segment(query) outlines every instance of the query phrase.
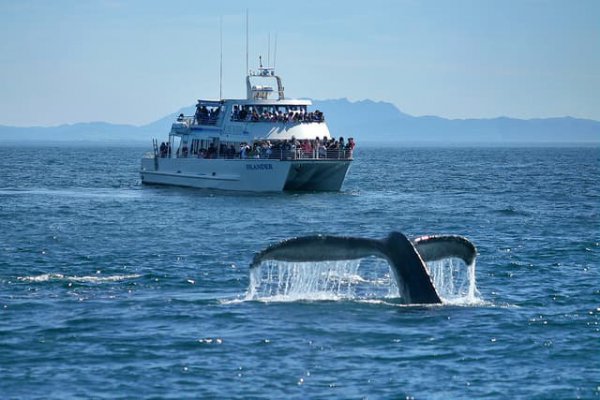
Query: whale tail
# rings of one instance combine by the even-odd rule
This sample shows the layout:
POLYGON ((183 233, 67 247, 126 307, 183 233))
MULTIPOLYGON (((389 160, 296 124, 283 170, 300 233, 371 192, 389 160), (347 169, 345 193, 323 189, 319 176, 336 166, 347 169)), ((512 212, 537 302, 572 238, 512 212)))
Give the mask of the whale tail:
POLYGON ((387 259, 397 283, 408 303, 425 304, 437 304, 442 302, 433 284, 425 262, 455 257, 462 259, 465 263, 470 264, 475 260, 476 250, 473 244, 461 236, 424 236, 411 241, 403 234, 399 232, 392 232, 387 238, 380 240, 366 238, 327 236, 317 235, 288 239, 273 245, 256 254, 250 267, 255 268, 264 261, 271 260, 294 262, 319 262, 331 260, 351 260, 364 258, 372 256, 387 259))
POLYGON ((431 236, 424 236, 416 238, 412 242, 418 252, 425 262, 442 260, 448 258, 458 258, 464 261, 468 265, 472 264, 476 257, 476 248, 471 242, 462 236, 452 235, 433 235, 431 236))

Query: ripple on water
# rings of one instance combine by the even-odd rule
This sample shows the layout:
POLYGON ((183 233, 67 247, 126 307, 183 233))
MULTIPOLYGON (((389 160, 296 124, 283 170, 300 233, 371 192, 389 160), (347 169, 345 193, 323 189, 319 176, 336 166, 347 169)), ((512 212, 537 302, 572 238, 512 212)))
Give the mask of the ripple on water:
POLYGON ((597 149, 433 148, 359 149, 342 193, 274 194, 241 194, 141 186, 138 177, 139 159, 146 148, 14 148, 0 147, 0 308, 1 398, 130 397, 196 397, 305 398, 394 397, 437 398, 590 398, 597 396, 598 287, 599 161, 597 149), (246 301, 253 253, 280 239, 317 233, 382 238, 395 229, 411 235, 450 233, 466 235, 478 246, 476 301, 438 306, 407 306, 389 291, 388 265, 361 264, 357 274, 337 275, 341 296, 318 299, 270 299, 286 293, 278 291, 246 301))

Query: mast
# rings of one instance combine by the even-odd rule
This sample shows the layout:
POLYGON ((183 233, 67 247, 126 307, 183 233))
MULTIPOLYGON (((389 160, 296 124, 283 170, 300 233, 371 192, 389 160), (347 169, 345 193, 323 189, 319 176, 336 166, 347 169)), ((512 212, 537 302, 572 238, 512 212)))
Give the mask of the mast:
POLYGON ((220 20, 220 68, 219 89, 219 99, 221 100, 223 99, 222 92, 222 87, 223 67, 223 38, 222 31, 223 19, 221 15, 220 20))
POLYGON ((277 47, 277 33, 275 34, 274 43, 274 54, 273 69, 277 68, 276 67, 276 63, 277 47))
POLYGON ((250 73, 249 72, 249 68, 248 47, 249 47, 248 42, 249 38, 248 40, 248 9, 246 9, 246 74, 250 73))

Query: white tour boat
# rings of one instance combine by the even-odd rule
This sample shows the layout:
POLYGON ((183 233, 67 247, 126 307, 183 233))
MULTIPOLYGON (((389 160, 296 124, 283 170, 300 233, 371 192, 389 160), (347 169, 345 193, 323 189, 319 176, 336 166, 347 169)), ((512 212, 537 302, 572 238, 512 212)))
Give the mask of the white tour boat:
POLYGON ((159 144, 157 140, 153 140, 154 151, 145 155, 141 164, 141 181, 146 184, 160 184, 215 189, 249 191, 340 191, 352 160, 353 139, 335 138, 331 136, 323 115, 319 110, 310 111, 311 101, 286 99, 280 76, 275 75, 274 69, 261 66, 257 72, 250 72, 246 78, 247 99, 198 100, 195 115, 191 116, 180 115, 173 124, 167 141, 159 144), (274 91, 270 83, 276 83, 277 98, 270 98, 274 91))

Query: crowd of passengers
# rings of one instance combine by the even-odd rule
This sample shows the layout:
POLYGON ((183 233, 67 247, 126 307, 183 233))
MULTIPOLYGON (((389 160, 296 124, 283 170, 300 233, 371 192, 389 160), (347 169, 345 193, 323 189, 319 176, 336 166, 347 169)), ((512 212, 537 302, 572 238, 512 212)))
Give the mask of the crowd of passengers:
MULTIPOLYGON (((221 144, 218 149, 212 142, 208 148, 189 148, 186 144, 176 151, 176 157, 193 157, 210 159, 214 158, 241 159, 304 159, 308 158, 329 159, 346 159, 351 158, 355 144, 354 139, 350 137, 346 143, 343 137, 337 139, 317 138, 313 140, 306 139, 298 140, 293 137, 289 140, 278 140, 272 142, 268 140, 256 141, 251 144, 242 142, 237 149, 234 145, 221 144)), ((160 148, 160 154, 162 158, 170 156, 170 144, 162 142, 160 148)))
POLYGON ((162 142, 159 148, 161 158, 170 157, 171 155, 171 147, 170 142, 162 142))
POLYGON ((234 105, 232 116, 232 121, 270 122, 324 122, 324 116, 322 112, 318 110, 311 112, 307 112, 306 109, 302 108, 298 110, 289 110, 283 111, 278 108, 272 107, 263 109, 261 113, 255 108, 250 107, 248 108, 234 105))
MULTIPOLYGON (((203 105, 197 105, 195 115, 195 119, 198 124, 202 124, 213 123, 213 124, 217 121, 220 111, 220 107, 212 107, 208 108, 203 105)), ((183 118, 183 115, 180 115, 180 118, 183 118)))
MULTIPOLYGON (((342 159, 351 158, 355 143, 353 138, 349 138, 345 143, 343 136, 337 140, 333 138, 321 140, 318 136, 315 140, 297 140, 293 136, 291 140, 275 141, 272 144, 269 140, 261 141, 255 141, 252 145, 245 143, 241 143, 239 150, 234 156, 244 159, 248 158, 287 159, 310 158, 325 158, 342 159)), ((231 157, 233 151, 230 150, 227 156, 231 157)))

